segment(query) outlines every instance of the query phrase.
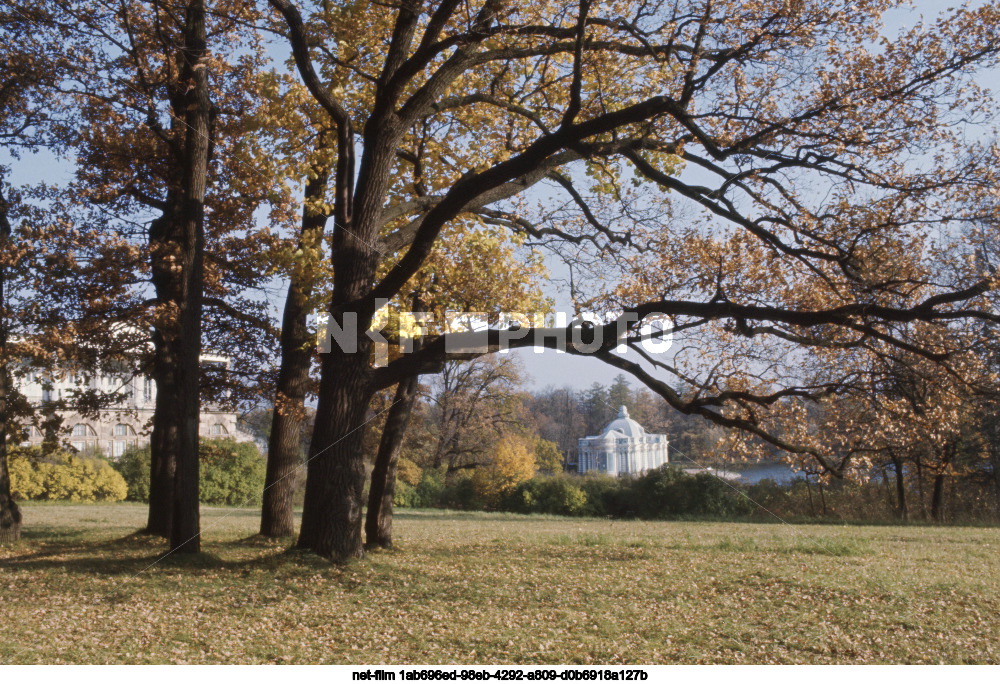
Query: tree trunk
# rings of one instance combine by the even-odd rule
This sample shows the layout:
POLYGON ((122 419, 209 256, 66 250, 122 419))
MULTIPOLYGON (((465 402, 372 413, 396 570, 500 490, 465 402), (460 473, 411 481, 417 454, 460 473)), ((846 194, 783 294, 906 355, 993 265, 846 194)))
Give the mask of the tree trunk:
POLYGON ((39 413, 41 418, 40 425, 42 433, 41 452, 43 456, 48 456, 60 449, 60 435, 63 421, 63 417, 56 411, 56 402, 52 400, 45 401, 43 396, 43 401, 39 409, 39 413))
POLYGON ((334 279, 333 295, 330 300, 331 324, 349 333, 356 343, 352 349, 343 349, 340 343, 331 344, 331 350, 323 355, 315 425, 309 451, 305 499, 298 545, 337 561, 364 557, 362 534, 363 489, 365 480, 363 439, 368 410, 374 391, 371 379, 370 358, 373 340, 365 333, 374 315, 378 302, 366 302, 361 311, 347 311, 343 307, 370 296, 375 282, 380 255, 375 245, 386 192, 389 186, 398 143, 403 131, 382 116, 368 119, 365 132, 367 154, 358 172, 356 201, 352 189, 354 185, 352 133, 348 123, 340 123, 332 256, 334 279))
POLYGON ((145 532, 170 539, 173 520, 176 456, 178 448, 176 428, 179 422, 169 417, 176 407, 177 391, 174 370, 175 362, 164 335, 158 330, 154 330, 154 353, 153 376, 157 389, 154 407, 152 432, 150 440, 151 470, 148 517, 145 532))
MULTIPOLYGON (((308 309, 315 278, 314 270, 319 262, 327 216, 318 208, 328 190, 329 168, 315 167, 316 177, 310 180, 305 190, 299 249, 303 257, 293 265, 283 313, 280 348, 281 356, 269 444, 266 477, 263 495, 260 534, 270 537, 284 537, 294 534, 293 497, 296 471, 299 466, 301 429, 305 413, 305 400, 310 382, 309 374, 315 342, 307 326, 308 309)), ((319 145, 321 151, 328 144, 325 135, 321 135, 319 145)))
POLYGON ((917 450, 915 457, 915 472, 917 484, 917 498, 920 505, 920 516, 923 521, 927 519, 927 512, 925 490, 923 481, 924 477, 922 465, 922 459, 920 450, 917 450))
MULTIPOLYGON (((6 314, 6 269, 4 264, 0 263, 0 544, 16 541, 20 538, 22 515, 11 494, 11 485, 8 465, 7 444, 7 436, 8 414, 10 405, 8 394, 11 388, 11 384, 7 361, 8 324, 6 314)), ((6 251, 12 232, 7 215, 7 203, 0 191, 0 250, 6 251)))
POLYGON ((343 352, 336 345, 324 356, 315 427, 309 451, 305 499, 298 545, 337 561, 364 557, 361 529, 362 517, 362 498, 365 475, 362 441, 367 411, 372 395, 369 374, 370 341, 362 334, 357 353, 343 352))
POLYGON ((895 506, 895 499, 893 494, 892 487, 886 466, 884 462, 881 462, 878 467, 880 468, 882 477, 878 483, 888 510, 892 510, 895 506))
POLYGON ((810 478, 809 474, 806 474, 805 481, 808 497, 810 511, 810 515, 814 517, 816 516, 816 513, 813 499, 812 488, 810 482, 810 478))
POLYGON ((187 126, 183 183, 183 203, 178 228, 187 249, 183 286, 184 297, 180 315, 178 398, 181 416, 175 476, 175 499, 173 523, 171 533, 171 550, 192 553, 200 552, 199 466, 200 370, 204 242, 204 205, 211 148, 211 103, 208 76, 208 58, 205 5, 203 0, 191 0, 186 9, 183 82, 187 82, 185 122, 187 126))
POLYGON ((294 535, 294 517, 293 504, 295 472, 299 465, 299 448, 304 408, 304 395, 301 400, 288 392, 293 382, 284 372, 287 368, 292 371, 286 364, 287 357, 283 357, 280 372, 268 448, 267 465, 261 512, 260 534, 272 538, 294 535))
POLYGON ((0 447, 0 545, 16 541, 20 539, 22 516, 18 506, 11 496, 10 483, 7 459, 6 447, 0 447))
POLYGON ((149 531, 169 536, 171 550, 192 554, 200 551, 198 434, 200 411, 200 369, 204 234, 204 204, 211 147, 211 107, 208 73, 204 0, 191 0, 186 7, 182 72, 171 102, 176 113, 174 126, 184 137, 179 186, 168 192, 168 210, 149 227, 152 279, 160 306, 160 316, 154 331, 154 376, 158 387, 154 416, 152 474, 149 531))
POLYGON ((907 521, 908 515, 902 460, 894 456, 892 460, 895 472, 896 489, 897 511, 900 520, 907 521))
POLYGON ((994 515, 1000 518, 1000 415, 993 413, 989 419, 989 425, 986 437, 989 457, 992 473, 992 478, 994 486, 995 502, 994 515))
POLYGON ((943 505, 945 477, 943 472, 938 472, 934 478, 931 503, 931 517, 936 522, 943 522, 943 505))
MULTIPOLYGON (((12 498, 6 442, 7 434, 7 422, 9 406, 7 395, 10 387, 8 370, 5 362, 0 361, 0 418, 0 545, 18 540, 20 536, 22 517, 19 507, 12 498)), ((0 276, 0 297, 2 297, 2 276, 0 276)), ((0 348, 0 355, 7 350, 0 348)))
POLYGON ((378 451, 371 476, 366 522, 366 540, 369 548, 380 547, 387 548, 392 546, 392 518, 397 464, 400 450, 414 406, 418 385, 418 375, 413 375, 399 383, 382 432, 378 451))
MULTIPOLYGON (((381 255, 376 246, 386 194, 391 184, 400 140, 405 131, 382 100, 366 123, 364 134, 365 154, 354 182, 354 135, 349 116, 338 107, 326 107, 338 125, 338 151, 331 260, 334 281, 330 307, 330 324, 348 332, 357 345, 345 350, 340 343, 332 344, 330 352, 323 354, 315 425, 308 455, 306 491, 298 546, 338 561, 364 557, 362 534, 363 489, 365 478, 363 435, 373 391, 370 363, 372 340, 365 333, 379 304, 372 297, 381 255), (361 302, 359 311, 349 308, 353 302, 361 302)), ((404 35, 393 38, 407 45, 409 39, 404 35)))

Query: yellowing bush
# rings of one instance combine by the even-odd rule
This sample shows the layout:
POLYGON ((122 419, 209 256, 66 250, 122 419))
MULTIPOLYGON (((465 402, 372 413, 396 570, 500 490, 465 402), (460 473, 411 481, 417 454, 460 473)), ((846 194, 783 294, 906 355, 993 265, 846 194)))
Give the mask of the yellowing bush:
POLYGON ((11 493, 14 499, 23 500, 42 499, 45 492, 45 476, 39 471, 38 464, 34 464, 25 457, 11 456, 9 462, 9 471, 11 482, 11 493))
POLYGON ((516 436, 508 436, 499 443, 492 463, 486 466, 477 468, 472 476, 472 486, 477 496, 490 508, 496 508, 504 496, 510 492, 520 483, 533 477, 536 470, 535 452, 526 441, 516 436))
POLYGON ((404 457, 400 457, 397 463, 396 473, 397 480, 405 482, 412 487, 419 485, 423 475, 423 469, 410 459, 404 457))
POLYGON ((42 459, 38 454, 13 453, 9 463, 12 494, 15 499, 28 500, 61 500, 86 502, 95 501, 121 501, 127 497, 127 485, 122 476, 103 460, 82 457, 64 452, 56 452, 42 459))

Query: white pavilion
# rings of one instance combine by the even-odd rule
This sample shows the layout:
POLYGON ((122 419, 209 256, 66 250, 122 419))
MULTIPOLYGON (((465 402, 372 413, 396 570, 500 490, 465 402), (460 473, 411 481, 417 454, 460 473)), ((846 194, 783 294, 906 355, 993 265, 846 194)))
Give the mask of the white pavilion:
POLYGON ((605 473, 610 475, 637 474, 654 469, 668 463, 668 441, 666 435, 649 433, 637 422, 629 417, 627 407, 621 405, 617 418, 605 427, 601 435, 584 437, 578 440, 578 469, 580 473, 593 472, 605 473))

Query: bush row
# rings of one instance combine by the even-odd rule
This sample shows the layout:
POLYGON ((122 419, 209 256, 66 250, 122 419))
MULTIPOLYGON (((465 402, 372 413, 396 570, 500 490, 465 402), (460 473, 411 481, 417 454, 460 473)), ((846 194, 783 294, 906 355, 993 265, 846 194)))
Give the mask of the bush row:
POLYGON ((98 457, 86 457, 59 450, 44 455, 39 447, 11 449, 9 464, 12 494, 15 499, 26 500, 61 500, 86 502, 101 501, 120 501, 126 499, 127 489, 126 480, 104 460, 98 457))
MULTIPOLYGON (((110 501, 126 500, 148 502, 150 483, 150 450, 148 446, 128 450, 118 461, 110 462, 100 456, 80 455, 61 450, 46 454, 38 447, 11 447, 9 464, 13 497, 22 500, 110 501)), ((202 440, 200 444, 200 499, 202 503, 214 505, 259 505, 264 484, 266 465, 255 444, 228 440, 202 440)))
MULTIPOLYGON (((201 440, 199 452, 200 478, 200 503, 214 505, 259 505, 265 480, 266 462, 253 442, 239 442, 229 439, 201 440)), ((128 485, 128 499, 132 501, 148 502, 150 483, 150 450, 148 446, 130 449, 113 465, 128 485)))
MULTIPOLYGON (((628 477, 556 475, 552 476, 538 476, 522 482, 501 497, 496 509, 521 513, 538 513, 575 516, 608 516, 618 518, 669 519, 690 517, 709 518, 739 518, 749 516, 754 510, 753 504, 728 484, 710 474, 688 475, 676 467, 665 466, 638 476, 628 477)), ((466 510, 484 510, 491 507, 478 493, 472 475, 459 474, 448 477, 438 471, 426 471, 416 487, 400 480, 396 485, 395 504, 402 507, 433 507, 466 510)))

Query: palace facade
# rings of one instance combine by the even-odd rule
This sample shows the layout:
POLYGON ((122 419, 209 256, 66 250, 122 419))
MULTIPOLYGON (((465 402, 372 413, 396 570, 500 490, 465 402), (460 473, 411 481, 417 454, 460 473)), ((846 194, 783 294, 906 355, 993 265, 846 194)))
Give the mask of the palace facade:
MULTIPOLYGON (((156 393, 155 382, 148 376, 134 374, 85 376, 74 374, 46 374, 41 371, 31 370, 20 379, 19 389, 29 403, 36 407, 70 398, 73 390, 89 389, 123 394, 124 400, 104 411, 96 418, 69 411, 56 411, 55 415, 61 420, 60 440, 81 453, 100 451, 112 459, 119 458, 128 448, 143 446, 149 443, 156 393)), ((203 438, 231 438, 237 441, 253 441, 253 436, 237 427, 238 414, 209 405, 203 407, 200 417, 199 432, 203 438)), ((38 427, 32 426, 24 430, 22 445, 29 446, 42 443, 44 435, 38 427)), ((202 355, 202 364, 228 364, 228 359, 222 356, 202 355)))

